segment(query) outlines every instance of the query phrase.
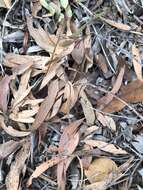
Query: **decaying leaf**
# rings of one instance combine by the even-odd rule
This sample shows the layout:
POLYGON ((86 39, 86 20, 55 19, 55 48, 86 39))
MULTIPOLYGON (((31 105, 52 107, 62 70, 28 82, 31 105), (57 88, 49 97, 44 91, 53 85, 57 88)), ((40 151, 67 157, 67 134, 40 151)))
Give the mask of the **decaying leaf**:
POLYGON ((132 45, 132 51, 133 59, 133 63, 134 69, 138 79, 141 80, 142 80, 142 66, 140 54, 139 49, 134 45, 136 44, 132 45))
POLYGON ((113 100, 102 110, 105 112, 111 113, 113 112, 117 112, 124 108, 128 103, 135 103, 142 102, 143 100, 143 82, 139 80, 135 80, 137 81, 134 81, 128 84, 128 85, 124 87, 124 89, 123 93, 118 97, 122 100, 116 99, 118 98, 113 98, 113 100))
POLYGON ((32 126, 32 130, 34 130, 38 129, 43 122, 46 118, 48 114, 55 102, 57 94, 59 90, 59 84, 58 79, 53 81, 52 81, 49 86, 48 91, 48 95, 45 99, 40 106, 39 110, 35 118, 35 120, 32 126))
POLYGON ((114 154, 126 154, 128 153, 124 150, 118 147, 117 149, 116 146, 112 144, 107 143, 102 141, 96 140, 84 140, 85 144, 95 147, 99 148, 99 149, 104 151, 107 152, 114 154))
POLYGON ((100 159, 96 159, 92 162, 87 170, 85 170, 85 174, 86 176, 90 182, 91 183, 96 183, 94 182, 102 181, 106 178, 107 178, 110 173, 116 173, 118 172, 118 168, 115 162, 108 158, 98 158, 100 159))
POLYGON ((101 17, 102 20, 108 24, 114 27, 124 31, 130 31, 131 29, 131 27, 129 25, 117 22, 109 19, 104 19, 106 18, 101 17))
POLYGON ((92 105, 86 95, 84 91, 85 90, 81 90, 80 95, 80 99, 81 97, 80 102, 82 106, 83 111, 87 122, 89 124, 94 124, 95 120, 95 115, 92 105))
POLYGON ((7 107, 8 101, 7 99, 9 94, 9 84, 10 82, 13 78, 12 74, 11 76, 6 75, 0 82, 0 109, 2 109, 2 111, 6 112, 7 111, 7 107))
POLYGON ((41 164, 37 167, 36 168, 36 169, 32 174, 28 180, 27 184, 29 187, 32 183, 32 179, 39 177, 39 176, 49 168, 50 168, 62 161, 64 158, 59 157, 55 157, 51 159, 46 161, 47 162, 45 162, 41 164))
POLYGON ((9 141, 8 141, 2 144, 0 144, 0 160, 5 158, 15 151, 18 149, 16 148, 19 148, 21 144, 19 143, 21 142, 11 140, 9 141))
POLYGON ((26 139, 25 142, 24 142, 22 147, 17 154, 15 158, 15 160, 11 165, 10 170, 6 178, 6 186, 7 190, 18 190, 19 188, 19 179, 25 164, 25 162, 29 156, 30 148, 30 143, 29 139, 26 139))

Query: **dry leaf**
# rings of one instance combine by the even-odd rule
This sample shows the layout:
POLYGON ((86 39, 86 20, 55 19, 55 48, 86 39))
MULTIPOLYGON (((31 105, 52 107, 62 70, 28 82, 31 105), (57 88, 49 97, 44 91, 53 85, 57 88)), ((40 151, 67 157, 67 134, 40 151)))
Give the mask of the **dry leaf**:
POLYGON ((116 146, 112 144, 107 143, 102 141, 96 140, 84 140, 85 144, 95 147, 99 148, 100 150, 114 154, 128 154, 126 151, 120 148, 116 148, 116 146))
POLYGON ((51 159, 46 161, 47 162, 45 162, 41 164, 37 167, 36 168, 36 169, 32 174, 28 180, 27 184, 29 187, 32 183, 32 179, 35 178, 39 177, 39 176, 49 168, 50 168, 62 161, 64 158, 59 157, 55 157, 51 159))
POLYGON ((11 0, 0 0, 0 7, 7 8, 9 9, 11 6, 11 0))
POLYGON ((27 70, 21 77, 21 80, 20 81, 18 90, 13 94, 14 98, 12 102, 12 106, 13 110, 15 106, 16 107, 25 97, 27 97, 30 92, 32 88, 32 86, 28 87, 30 86, 28 85, 31 73, 31 69, 27 70))
POLYGON ((3 159, 8 156, 19 148, 21 144, 20 143, 20 142, 15 141, 11 140, 2 144, 0 144, 0 160, 3 159))
POLYGON ((85 90, 81 90, 80 95, 80 99, 81 97, 80 102, 84 113, 87 123, 88 124, 94 124, 95 120, 95 115, 92 105, 86 95, 84 91, 85 90))
MULTIPOLYGON (((61 136, 59 144, 59 153, 62 153, 67 156, 68 155, 72 154, 75 149, 77 146, 79 142, 79 134, 78 129, 81 124, 83 121, 83 119, 81 119, 69 124, 70 125, 65 128, 64 127, 63 134, 61 136)), ((58 163, 57 170, 57 176, 58 188, 64 190, 65 188, 66 176, 66 172, 70 163, 71 162, 73 158, 66 158, 66 159, 59 164, 58 163)))
POLYGON ((92 162, 87 170, 85 170, 85 174, 86 176, 90 182, 91 183, 96 183, 94 182, 102 181, 106 178, 107 178, 110 173, 116 173, 118 172, 118 168, 115 162, 108 158, 98 158, 100 159, 96 159, 92 162))
POLYGON ((74 106, 75 102, 75 94, 73 86, 71 82, 69 81, 68 81, 65 86, 64 93, 64 100, 65 98, 66 102, 64 102, 60 110, 62 112, 66 114, 68 114, 73 106, 74 106))
POLYGON ((62 95, 55 103, 53 106, 52 111, 49 117, 51 118, 55 116, 58 112, 60 108, 62 103, 62 97, 63 99, 62 95))
POLYGON ((130 31, 131 29, 131 27, 129 25, 121 23, 116 22, 112 20, 103 18, 103 17, 100 18, 108 24, 120 30, 126 31, 130 31))
POLYGON ((27 23, 28 29, 30 33, 30 34, 34 39, 39 46, 51 54, 54 53, 54 57, 56 56, 61 57, 65 56, 72 52, 72 51, 74 47, 74 40, 68 38, 64 35, 60 37, 61 36, 52 35, 47 32, 43 30, 43 28, 39 26, 38 28, 34 28, 33 25, 32 18, 29 16, 27 16, 27 23))
POLYGON ((117 112, 124 108, 127 104, 128 103, 135 103, 142 102, 143 100, 143 82, 139 80, 135 80, 137 81, 134 81, 130 83, 126 86, 125 85, 123 93, 119 96, 120 99, 124 101, 124 102, 121 101, 115 98, 102 110, 105 112, 111 113, 113 112, 117 112))
POLYGON ((25 164, 25 162, 29 156, 30 148, 30 143, 29 138, 27 141, 26 139, 24 143, 23 141, 23 147, 20 149, 15 158, 15 160, 11 165, 10 170, 7 176, 6 177, 6 189, 9 190, 18 190, 19 188, 19 179, 25 164))
POLYGON ((140 54, 139 49, 134 45, 136 44, 132 45, 132 51, 133 59, 133 63, 134 69, 138 79, 141 80, 142 80, 142 66, 140 54))
POLYGON ((24 65, 22 66, 20 67, 25 67, 23 66, 28 63, 32 64, 32 67, 38 69, 45 69, 46 64, 49 62, 50 58, 50 57, 43 56, 33 55, 35 56, 27 55, 21 55, 9 53, 7 54, 6 54, 4 62, 4 65, 10 67, 17 67, 21 65, 24 65))
POLYGON ((125 64, 123 67, 122 66, 115 82, 113 87, 111 91, 111 93, 110 92, 106 95, 100 99, 99 99, 97 104, 101 107, 103 107, 101 108, 105 107, 105 105, 106 105, 110 102, 112 101, 114 96, 112 94, 116 94, 119 90, 121 86, 125 70, 125 64))
POLYGON ((105 117, 102 113, 96 112, 96 116, 98 120, 98 122, 99 120, 101 124, 105 127, 107 127, 113 130, 114 131, 116 131, 116 125, 114 121, 111 117, 105 115, 105 117))
POLYGON ((85 50, 84 52, 84 44, 82 40, 76 44, 72 52, 72 56, 74 60, 75 60, 77 64, 81 64, 83 62, 85 50))
POLYGON ((12 74, 11 76, 6 75, 0 82, 0 109, 2 109, 2 111, 6 112, 7 111, 7 107, 8 101, 7 99, 9 94, 9 84, 10 82, 13 78, 12 74))
POLYGON ((51 82, 48 88, 48 95, 45 99, 40 106, 39 110, 35 118, 35 120, 32 126, 32 130, 34 130, 38 129, 43 122, 46 118, 48 114, 55 102, 57 94, 59 90, 59 85, 58 87, 59 83, 58 80, 55 80, 51 82))

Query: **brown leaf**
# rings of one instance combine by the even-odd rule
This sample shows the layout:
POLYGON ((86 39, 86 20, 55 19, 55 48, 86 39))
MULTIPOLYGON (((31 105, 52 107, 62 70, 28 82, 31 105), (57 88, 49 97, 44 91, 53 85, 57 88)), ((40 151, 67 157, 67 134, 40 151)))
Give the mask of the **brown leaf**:
POLYGON ((107 143, 102 141, 96 140, 84 140, 85 144, 95 147, 98 147, 99 149, 104 151, 107 152, 114 154, 127 154, 127 152, 126 151, 121 149, 122 148, 115 148, 117 147, 112 144, 107 143))
POLYGON ((68 38, 64 35, 61 37, 54 35, 49 34, 48 32, 44 31, 42 27, 34 28, 33 25, 32 18, 29 16, 27 16, 27 23, 28 29, 30 33, 30 34, 34 39, 39 46, 44 49, 51 54, 54 53, 54 57, 58 55, 58 56, 62 57, 67 55, 72 52, 72 51, 74 47, 74 40, 68 38))
POLYGON ((77 64, 81 64, 84 58, 84 52, 85 54, 84 48, 84 44, 82 40, 76 44, 72 52, 72 56, 74 60, 75 60, 77 64))
POLYGON ((32 174, 28 180, 27 184, 29 187, 32 183, 32 179, 39 177, 39 176, 49 168, 50 168, 62 161, 64 158, 59 157, 55 157, 51 159, 46 161, 47 162, 45 162, 41 164, 37 167, 36 168, 36 169, 32 174))
POLYGON ((7 110, 7 104, 8 104, 7 100, 9 93, 9 84, 10 82, 13 78, 12 74, 11 76, 6 75, 0 82, 0 109, 2 109, 2 111, 6 112, 7 110))
POLYGON ((141 59, 140 55, 139 50, 135 45, 136 44, 132 45, 132 51, 133 59, 133 63, 134 69, 138 79, 141 80, 142 80, 142 68, 141 59))
POLYGON ((95 115, 94 110, 91 103, 87 97, 84 91, 85 90, 81 90, 80 95, 80 99, 81 97, 80 101, 84 114, 88 125, 89 124, 94 124, 95 120, 95 115))
POLYGON ((65 86, 64 93, 64 99, 66 100, 63 104, 60 110, 62 112, 68 114, 73 106, 74 106, 75 102, 75 94, 74 89, 72 83, 68 81, 65 86))
MULTIPOLYGON (((75 149, 77 146, 79 142, 79 136, 78 129, 81 124, 83 121, 83 119, 81 119, 69 124, 70 125, 65 128, 64 127, 63 134, 61 136, 59 144, 59 153, 64 153, 62 154, 68 155, 72 154, 75 149)), ((70 158, 66 158, 66 159, 59 164, 58 163, 57 170, 57 177, 58 187, 60 190, 64 190, 65 188, 66 176, 66 172, 70 163, 72 159, 70 158)))
POLYGON ((111 102, 114 96, 111 94, 116 94, 119 90, 121 86, 125 70, 125 64, 123 67, 122 66, 115 82, 113 87, 111 91, 111 93, 109 93, 100 99, 99 99, 97 104, 103 108, 104 107, 110 102, 111 102))
POLYGON ((96 182, 105 180, 105 178, 107 178, 110 173, 114 173, 114 174, 118 172, 118 168, 114 161, 110 160, 112 159, 106 158, 97 158, 99 159, 95 159, 91 164, 87 170, 85 170, 85 174, 88 179, 91 182, 89 183, 94 183, 96 182))
POLYGON ((129 25, 121 23, 116 22, 112 20, 103 18, 103 17, 100 18, 108 24, 114 27, 120 29, 118 30, 129 31, 131 30, 131 27, 129 25))
POLYGON ((23 141, 23 145, 22 147, 17 154, 15 158, 15 160, 11 165, 10 170, 7 176, 6 177, 6 189, 9 190, 18 190, 19 188, 19 179, 25 164, 25 162, 29 156, 30 148, 30 142, 28 138, 27 141, 26 139, 24 143, 23 141))
POLYGON ((54 105, 57 94, 59 90, 59 88, 58 84, 59 84, 58 80, 55 80, 51 82, 48 89, 48 95, 45 99, 40 106, 39 110, 35 118, 35 120, 32 126, 32 130, 34 130, 38 129, 43 122, 47 116, 53 105, 54 105))
POLYGON ((115 98, 102 110, 105 112, 111 113, 113 112, 117 112, 124 108, 127 104, 128 103, 135 103, 142 102, 143 100, 143 82, 139 80, 135 80, 137 81, 134 81, 130 83, 126 86, 125 85, 123 93, 119 96, 120 99, 124 101, 124 102, 121 101, 115 98), (127 103, 124 103, 125 102, 127 103))
POLYGON ((17 137, 24 137, 29 135, 30 133, 31 132, 27 132, 19 131, 15 129, 10 126, 7 127, 4 122, 4 119, 1 115, 0 117, 0 125, 6 133, 10 135, 10 136, 17 137))
POLYGON ((45 65, 47 64, 50 59, 50 57, 43 56, 33 55, 35 56, 27 55, 22 55, 9 53, 7 54, 6 54, 4 62, 4 66, 5 65, 9 67, 24 67, 25 64, 30 63, 28 64, 32 64, 32 67, 38 69, 45 69, 45 65), (22 65, 23 65, 23 66, 19 66, 22 65))
POLYGON ((15 141, 11 140, 2 144, 0 144, 0 160, 3 159, 8 156, 12 153, 19 148, 20 144, 20 142, 15 141))

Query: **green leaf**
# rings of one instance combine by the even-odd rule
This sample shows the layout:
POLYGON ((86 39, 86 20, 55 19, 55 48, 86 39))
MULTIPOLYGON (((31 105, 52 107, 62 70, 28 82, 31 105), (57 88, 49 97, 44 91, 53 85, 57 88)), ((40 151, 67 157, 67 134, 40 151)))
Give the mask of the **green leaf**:
POLYGON ((66 13, 69 18, 73 17, 72 16, 72 11, 70 5, 68 5, 68 7, 66 9, 66 13))
POLYGON ((69 4, 69 0, 60 0, 60 3, 63 8, 66 9, 69 4))

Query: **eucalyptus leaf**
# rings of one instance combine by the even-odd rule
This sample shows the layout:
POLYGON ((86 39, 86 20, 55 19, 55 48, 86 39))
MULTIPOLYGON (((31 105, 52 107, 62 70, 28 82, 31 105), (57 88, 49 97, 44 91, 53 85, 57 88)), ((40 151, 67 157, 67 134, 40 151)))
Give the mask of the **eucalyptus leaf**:
POLYGON ((63 8, 66 9, 69 4, 69 0, 60 0, 60 3, 63 8))

